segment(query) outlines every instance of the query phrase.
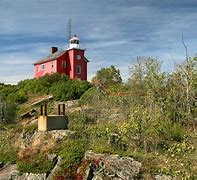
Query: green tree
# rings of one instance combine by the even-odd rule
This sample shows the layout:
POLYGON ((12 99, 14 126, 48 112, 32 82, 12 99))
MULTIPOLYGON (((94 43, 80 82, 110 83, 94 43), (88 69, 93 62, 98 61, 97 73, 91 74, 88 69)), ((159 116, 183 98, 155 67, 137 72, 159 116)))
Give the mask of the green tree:
POLYGON ((103 84, 106 85, 112 85, 117 83, 121 83, 122 81, 120 74, 120 71, 117 69, 112 65, 110 67, 106 68, 101 68, 101 70, 98 70, 95 77, 93 77, 92 82, 98 81, 103 84))
POLYGON ((194 110, 194 106, 197 98, 196 99, 197 94, 196 89, 197 71, 197 60, 196 62, 195 58, 188 58, 187 55, 185 61, 181 64, 177 65, 175 73, 179 74, 179 81, 176 81, 176 79, 174 79, 177 87, 178 86, 179 86, 182 92, 178 93, 181 95, 182 95, 182 101, 181 103, 183 108, 182 109, 185 113, 185 118, 188 122, 186 123, 189 123, 193 122, 193 127, 195 130, 195 126, 194 117, 192 117, 192 111, 194 110))
POLYGON ((137 135, 139 139, 138 140, 139 145, 144 147, 145 150, 147 150, 147 146, 150 140, 152 144, 155 144, 156 139, 148 136, 151 134, 155 136, 156 132, 156 129, 160 123, 160 120, 165 120, 164 111, 163 113, 164 108, 165 94, 165 85, 166 77, 165 73, 161 72, 160 68, 161 66, 161 62, 154 58, 141 57, 137 57, 137 62, 131 66, 130 71, 130 77, 128 81, 128 85, 130 86, 131 97, 129 101, 129 106, 131 119, 133 119, 134 126, 136 130, 137 135), (149 137, 148 139, 145 137, 149 137))

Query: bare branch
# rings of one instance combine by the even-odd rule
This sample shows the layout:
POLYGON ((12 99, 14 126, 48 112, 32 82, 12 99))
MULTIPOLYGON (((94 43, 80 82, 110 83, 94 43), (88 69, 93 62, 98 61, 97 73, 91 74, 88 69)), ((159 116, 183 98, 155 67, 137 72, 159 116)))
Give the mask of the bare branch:
POLYGON ((183 32, 182 34, 182 43, 185 49, 185 52, 186 60, 188 60, 188 52, 187 47, 184 41, 183 32))

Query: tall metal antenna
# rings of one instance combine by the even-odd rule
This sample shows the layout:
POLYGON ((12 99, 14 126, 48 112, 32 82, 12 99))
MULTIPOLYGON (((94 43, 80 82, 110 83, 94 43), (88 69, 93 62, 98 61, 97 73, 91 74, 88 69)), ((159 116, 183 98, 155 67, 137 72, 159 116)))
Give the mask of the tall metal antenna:
POLYGON ((68 38, 67 36, 68 40, 68 44, 69 42, 69 41, 71 38, 71 18, 70 16, 67 20, 67 34, 68 38))

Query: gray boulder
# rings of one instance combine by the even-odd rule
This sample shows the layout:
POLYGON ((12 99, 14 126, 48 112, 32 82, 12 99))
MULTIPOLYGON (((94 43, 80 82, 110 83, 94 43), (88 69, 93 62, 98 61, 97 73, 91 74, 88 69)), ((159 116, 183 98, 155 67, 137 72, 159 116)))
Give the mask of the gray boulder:
POLYGON ((56 173, 57 172, 62 169, 60 168, 62 167, 60 167, 62 163, 62 159, 59 155, 57 158, 57 162, 55 166, 47 178, 47 180, 53 180, 56 173))
POLYGON ((20 174, 18 171, 14 171, 13 174, 12 172, 9 178, 9 180, 46 180, 46 173, 39 174, 27 173, 20 174))
POLYGON ((100 180, 104 178, 102 177, 106 177, 104 179, 130 180, 135 179, 139 176, 140 171, 141 167, 141 163, 137 161, 136 162, 133 158, 127 157, 120 157, 117 155, 112 155, 96 154, 90 151, 89 151, 85 153, 85 160, 89 162, 91 162, 90 163, 86 170, 86 175, 84 176, 84 180, 100 180))
POLYGON ((56 162, 58 157, 57 154, 47 154, 47 159, 51 162, 53 163, 56 162))
POLYGON ((168 175, 156 175, 155 178, 155 180, 172 180, 172 177, 168 175))

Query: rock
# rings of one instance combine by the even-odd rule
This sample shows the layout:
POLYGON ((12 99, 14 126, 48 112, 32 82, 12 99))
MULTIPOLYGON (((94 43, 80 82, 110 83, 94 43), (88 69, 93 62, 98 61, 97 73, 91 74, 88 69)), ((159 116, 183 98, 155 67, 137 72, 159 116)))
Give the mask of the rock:
POLYGON ((15 143, 19 143, 20 145, 19 144, 20 148, 24 149, 28 147, 30 144, 33 134, 26 133, 23 129, 23 132, 21 134, 20 133, 18 138, 16 142, 15 140, 15 143))
POLYGON ((57 154, 47 154, 47 157, 50 162, 55 163, 57 159, 58 155, 57 157, 57 154))
POLYGON ((91 179, 96 180, 100 180, 104 178, 102 177, 106 177, 103 179, 111 179, 128 180, 137 178, 139 175, 141 167, 141 163, 129 157, 120 157, 117 155, 112 155, 96 154, 90 151, 89 151, 85 153, 85 160, 91 163, 89 165, 86 169, 86 175, 84 176, 84 180, 89 180, 91 179))
POLYGON ((13 173, 15 174, 11 174, 11 177, 10 175, 9 180, 46 180, 46 173, 38 174, 28 173, 24 173, 20 175, 20 173, 18 172, 13 173))
POLYGON ((0 170, 0 180, 8 180, 11 174, 17 170, 17 168, 16 164, 5 164, 0 170))
POLYGON ((1 169, 4 165, 4 163, 0 161, 0 167, 1 169))
POLYGON ((11 180, 17 178, 19 175, 20 177, 20 172, 16 170, 15 170, 11 172, 9 178, 7 179, 11 180))
POLYGON ((55 166, 47 178, 47 180, 53 180, 56 173, 57 172, 61 169, 60 167, 62 163, 62 159, 59 155, 57 158, 57 162, 55 166))
MULTIPOLYGON (((84 178, 83 179, 87 180, 85 179, 90 180, 94 177, 94 166, 93 168, 91 163, 86 169, 84 178)), ((77 171, 79 171, 76 173, 80 174, 81 169, 79 167, 77 171)))
POLYGON ((156 175, 155 178, 155 180, 172 180, 172 177, 168 175, 156 175))
POLYGON ((109 178, 105 177, 100 173, 98 174, 97 174, 91 179, 94 180, 103 180, 105 178, 107 180, 111 180, 109 178))
POLYGON ((33 132, 35 133, 31 135, 23 132, 15 136, 14 143, 14 145, 15 147, 20 149, 19 153, 18 153, 20 157, 25 157, 29 155, 30 151, 36 153, 36 151, 41 152, 41 153, 47 151, 49 150, 47 149, 51 149, 65 137, 68 136, 72 136, 75 132, 68 130, 52 130, 54 131, 40 132, 33 132))

